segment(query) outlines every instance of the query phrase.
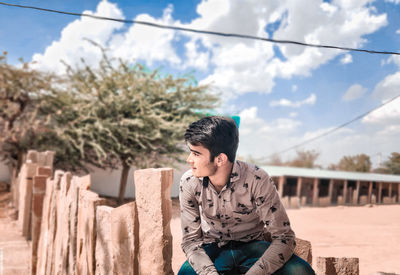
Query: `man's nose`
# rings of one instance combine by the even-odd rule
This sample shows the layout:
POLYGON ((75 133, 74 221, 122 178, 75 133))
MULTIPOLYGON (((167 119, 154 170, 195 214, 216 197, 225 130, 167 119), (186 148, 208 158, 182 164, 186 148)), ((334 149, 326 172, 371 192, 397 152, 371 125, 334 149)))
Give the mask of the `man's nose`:
POLYGON ((186 161, 186 162, 190 164, 191 163, 193 162, 191 156, 191 155, 190 153, 186 161))

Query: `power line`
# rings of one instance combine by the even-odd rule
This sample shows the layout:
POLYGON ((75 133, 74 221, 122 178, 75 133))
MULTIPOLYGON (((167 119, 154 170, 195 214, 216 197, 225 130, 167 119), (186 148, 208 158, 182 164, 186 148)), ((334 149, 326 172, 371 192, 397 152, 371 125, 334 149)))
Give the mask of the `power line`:
POLYGON ((373 54, 400 55, 400 53, 396 52, 388 51, 382 51, 362 49, 328 45, 324 45, 308 43, 290 40, 283 40, 273 39, 249 35, 211 31, 202 30, 189 28, 166 25, 137 20, 130 20, 107 17, 80 13, 70 12, 38 7, 14 4, 4 2, 0 2, 1 5, 30 9, 67 15, 87 17, 101 20, 105 20, 118 22, 130 24, 138 24, 153 27, 188 32, 196 33, 213 35, 227 37, 233 37, 246 39, 257 40, 274 43, 285 44, 291 44, 309 47, 321 48, 334 49, 346 51, 364 52, 373 54))
POLYGON ((385 102, 371 110, 368 111, 356 117, 351 120, 340 125, 317 136, 304 141, 298 144, 285 149, 281 151, 275 153, 267 157, 270 158, 276 154, 281 154, 297 148, 301 146, 305 145, 320 138, 332 133, 364 117, 376 110, 377 110, 391 102, 398 98, 400 98, 400 94, 385 102))

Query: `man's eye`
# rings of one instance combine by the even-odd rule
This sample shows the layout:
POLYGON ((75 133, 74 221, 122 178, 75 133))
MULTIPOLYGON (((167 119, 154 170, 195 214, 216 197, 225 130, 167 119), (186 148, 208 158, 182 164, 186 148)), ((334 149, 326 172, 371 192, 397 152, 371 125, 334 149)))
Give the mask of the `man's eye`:
POLYGON ((196 153, 193 152, 194 157, 195 156, 200 156, 198 155, 200 154, 196 153))

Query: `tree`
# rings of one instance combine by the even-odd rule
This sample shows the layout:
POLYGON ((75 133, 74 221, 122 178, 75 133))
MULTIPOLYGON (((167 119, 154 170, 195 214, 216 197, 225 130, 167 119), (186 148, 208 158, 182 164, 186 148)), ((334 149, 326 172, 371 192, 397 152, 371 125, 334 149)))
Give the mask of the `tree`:
POLYGON ((16 174, 22 164, 24 155, 28 150, 41 147, 41 137, 44 132, 44 123, 45 117, 38 111, 38 104, 41 100, 42 96, 45 91, 49 92, 52 88, 52 83, 54 76, 33 70, 29 68, 29 64, 23 62, 21 67, 10 66, 7 62, 7 51, 0 55, 0 148, 0 154, 3 160, 13 168, 13 174, 16 174))
POLYGON ((386 168, 389 174, 400 174, 400 153, 396 152, 392 152, 391 155, 388 160, 383 163, 384 168, 386 168))
POLYGON ((83 68, 73 68, 69 66, 66 84, 66 88, 74 97, 75 107, 73 111, 67 111, 68 117, 63 113, 53 118, 57 134, 62 137, 62 141, 81 153, 82 157, 90 163, 103 168, 115 168, 120 165, 122 169, 119 194, 119 202, 123 201, 129 171, 131 166, 138 168, 157 167, 179 159, 183 150, 183 136, 184 130, 190 122, 200 117, 201 113, 216 107, 217 97, 209 93, 206 86, 197 86, 194 80, 189 78, 175 78, 170 75, 162 76, 157 70, 150 71, 140 64, 132 65, 127 61, 110 59, 106 51, 102 49, 103 57, 96 70, 84 64, 83 68))
POLYGON ((288 166, 298 167, 313 168, 318 167, 315 163, 316 159, 319 157, 319 153, 313 150, 309 150, 303 151, 299 150, 298 152, 297 150, 297 156, 292 160, 287 163, 288 166))
POLYGON ((343 156, 336 167, 340 170, 347 171, 370 172, 371 168, 371 163, 370 158, 368 155, 364 154, 358 154, 360 155, 350 156, 343 156))

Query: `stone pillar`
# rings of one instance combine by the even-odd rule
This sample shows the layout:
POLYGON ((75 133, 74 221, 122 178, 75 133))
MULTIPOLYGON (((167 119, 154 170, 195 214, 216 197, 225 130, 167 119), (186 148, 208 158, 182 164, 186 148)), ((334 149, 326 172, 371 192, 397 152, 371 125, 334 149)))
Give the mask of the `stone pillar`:
POLYGON ((60 186, 58 193, 58 197, 56 209, 57 218, 56 231, 54 242, 54 251, 55 255, 54 262, 54 274, 68 274, 68 255, 69 237, 70 239, 69 230, 69 217, 70 205, 68 201, 67 195, 71 186, 71 180, 72 176, 70 172, 66 172, 61 179, 60 186))
POLYGON ((392 183, 388 183, 389 187, 388 191, 388 195, 391 200, 392 196, 392 183))
POLYGON ((328 194, 329 204, 330 206, 332 203, 332 196, 333 192, 334 180, 332 179, 330 179, 329 184, 328 194))
POLYGON ((96 214, 97 237, 96 238, 96 251, 95 255, 96 259, 96 269, 95 274, 117 274, 138 275, 138 225, 135 202, 131 202, 116 208, 105 206, 101 206, 97 207, 96 214))
POLYGON ((378 196, 377 201, 378 203, 382 203, 382 182, 379 182, 378 189, 378 196))
POLYGON ((134 175, 135 189, 139 223, 139 271, 140 275, 146 275, 173 274, 171 263, 172 255, 172 237, 170 227, 171 214, 172 208, 170 196, 171 187, 173 182, 173 170, 169 168, 163 169, 153 169, 135 170, 134 175))
POLYGON ((359 275, 359 258, 345 258, 323 257, 317 257, 317 264, 316 275, 349 275, 347 274, 355 275, 359 275))
POLYGON ((31 224, 32 232, 31 257, 31 273, 32 275, 36 274, 37 257, 39 240, 40 236, 42 216, 43 207, 44 199, 46 191, 46 183, 48 178, 52 176, 52 172, 50 168, 38 167, 37 174, 39 175, 33 177, 32 200, 32 220, 31 224))
POLYGON ((347 187, 348 183, 347 180, 344 180, 343 193, 343 204, 346 204, 347 200, 347 187))
POLYGON ((19 201, 18 214, 18 223, 22 231, 22 235, 29 240, 31 239, 31 231, 30 227, 31 223, 31 217, 32 195, 32 182, 33 178, 36 174, 37 164, 33 163, 26 163, 22 166, 21 173, 21 177, 19 183, 19 196, 18 203, 19 201))
POLYGON ((319 194, 319 190, 318 186, 319 180, 318 178, 315 178, 313 182, 313 198, 312 202, 313 206, 318 206, 319 194))
POLYGON ((284 176, 280 176, 279 178, 278 193, 280 198, 284 197, 283 196, 283 192, 285 180, 285 177, 284 176))
POLYGON ((300 199, 301 198, 302 182, 302 178, 300 177, 298 177, 297 182, 296 196, 300 199))
POLYGON ((95 272, 95 257, 96 235, 96 209, 97 207, 106 203, 106 200, 99 197, 99 195, 91 191, 87 190, 80 190, 79 193, 78 215, 77 236, 77 270, 76 274, 81 275, 93 275, 95 272))
POLYGON ((353 197, 353 203, 354 205, 358 205, 359 197, 360 183, 359 179, 356 183, 356 189, 354 190, 353 197))
POLYGON ((311 265, 312 265, 312 249, 311 242, 302 239, 296 238, 296 246, 294 252, 295 254, 307 262, 311 265))
POLYGON ((372 181, 369 182, 368 195, 368 200, 367 198, 368 203, 372 203, 371 199, 372 195, 373 183, 372 181))

